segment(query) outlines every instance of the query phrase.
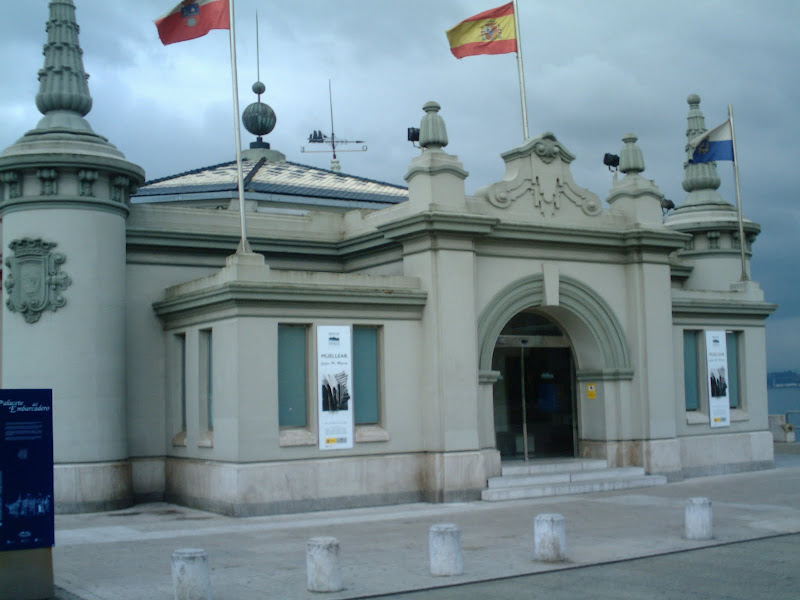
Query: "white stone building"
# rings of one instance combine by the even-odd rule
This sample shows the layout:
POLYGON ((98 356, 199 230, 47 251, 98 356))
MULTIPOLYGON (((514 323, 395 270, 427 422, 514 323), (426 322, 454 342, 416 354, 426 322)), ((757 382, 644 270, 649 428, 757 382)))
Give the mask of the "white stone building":
MULTIPOLYGON (((501 155, 507 167, 505 179, 466 197, 464 166, 444 150, 448 138, 437 103, 427 102, 420 132, 421 154, 408 166, 408 189, 290 163, 261 141, 245 152, 243 168, 250 253, 233 254, 240 237, 235 161, 152 182, 83 119, 92 106, 80 56, 72 0, 53 0, 38 106, 45 117, 0 156, 0 208, 3 260, 2 385, 54 389, 56 503, 60 512, 118 508, 136 501, 164 499, 237 516, 416 501, 478 499, 505 463, 583 457, 605 459, 610 468, 634 466, 669 479, 774 466, 768 425, 764 320, 775 310, 754 281, 742 281, 736 208, 719 196, 715 163, 686 165, 684 202, 665 218, 658 186, 641 175, 645 165, 634 134, 625 135, 618 180, 605 200, 576 184, 569 169, 574 158, 565 143, 549 132, 501 155), (347 332, 353 433, 343 448, 324 449, 318 356, 325 326, 347 332), (725 332, 730 423, 713 428, 705 331, 725 332)), ((698 97, 691 95, 687 139, 705 130, 698 97)), ((758 225, 745 220, 747 268, 758 225)))

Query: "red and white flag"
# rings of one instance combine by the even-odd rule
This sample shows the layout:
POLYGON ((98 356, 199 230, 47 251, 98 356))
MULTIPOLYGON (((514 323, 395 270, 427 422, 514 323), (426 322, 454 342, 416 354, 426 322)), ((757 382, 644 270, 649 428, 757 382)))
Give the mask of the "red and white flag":
POLYGON ((165 45, 193 39, 206 35, 213 29, 230 29, 230 15, 229 0, 183 0, 169 12, 155 21, 161 41, 165 45))

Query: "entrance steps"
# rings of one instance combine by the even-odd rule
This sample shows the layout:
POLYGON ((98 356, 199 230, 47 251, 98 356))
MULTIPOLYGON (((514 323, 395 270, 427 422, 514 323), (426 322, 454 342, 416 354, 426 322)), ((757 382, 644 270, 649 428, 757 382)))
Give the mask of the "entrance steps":
POLYGON ((656 486, 666 484, 666 477, 659 475, 646 475, 642 467, 609 468, 606 460, 598 459, 567 459, 535 460, 527 462, 506 462, 502 464, 502 476, 489 478, 487 489, 483 490, 481 496, 483 501, 497 501, 609 491, 656 486))

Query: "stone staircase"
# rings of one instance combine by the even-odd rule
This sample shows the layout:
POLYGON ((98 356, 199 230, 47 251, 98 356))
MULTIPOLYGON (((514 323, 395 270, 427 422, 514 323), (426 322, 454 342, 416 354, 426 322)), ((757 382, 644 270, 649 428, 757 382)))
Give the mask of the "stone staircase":
POLYGON ((609 468, 606 460, 592 459, 563 459, 505 462, 502 466, 502 476, 489 478, 488 488, 482 491, 482 501, 499 501, 628 489, 662 485, 666 483, 666 477, 659 475, 645 475, 643 467, 609 468))

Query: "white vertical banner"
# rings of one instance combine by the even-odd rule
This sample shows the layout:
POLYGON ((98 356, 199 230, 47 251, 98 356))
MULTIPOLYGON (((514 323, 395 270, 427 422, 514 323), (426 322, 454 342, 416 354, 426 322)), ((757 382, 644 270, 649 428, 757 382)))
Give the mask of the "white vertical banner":
POLYGON ((726 332, 722 331, 706 331, 706 348, 710 427, 730 427, 730 404, 728 386, 728 370, 726 332))
POLYGON ((350 325, 317 326, 318 395, 319 449, 324 450, 353 448, 354 422, 352 387, 352 333, 350 325))

